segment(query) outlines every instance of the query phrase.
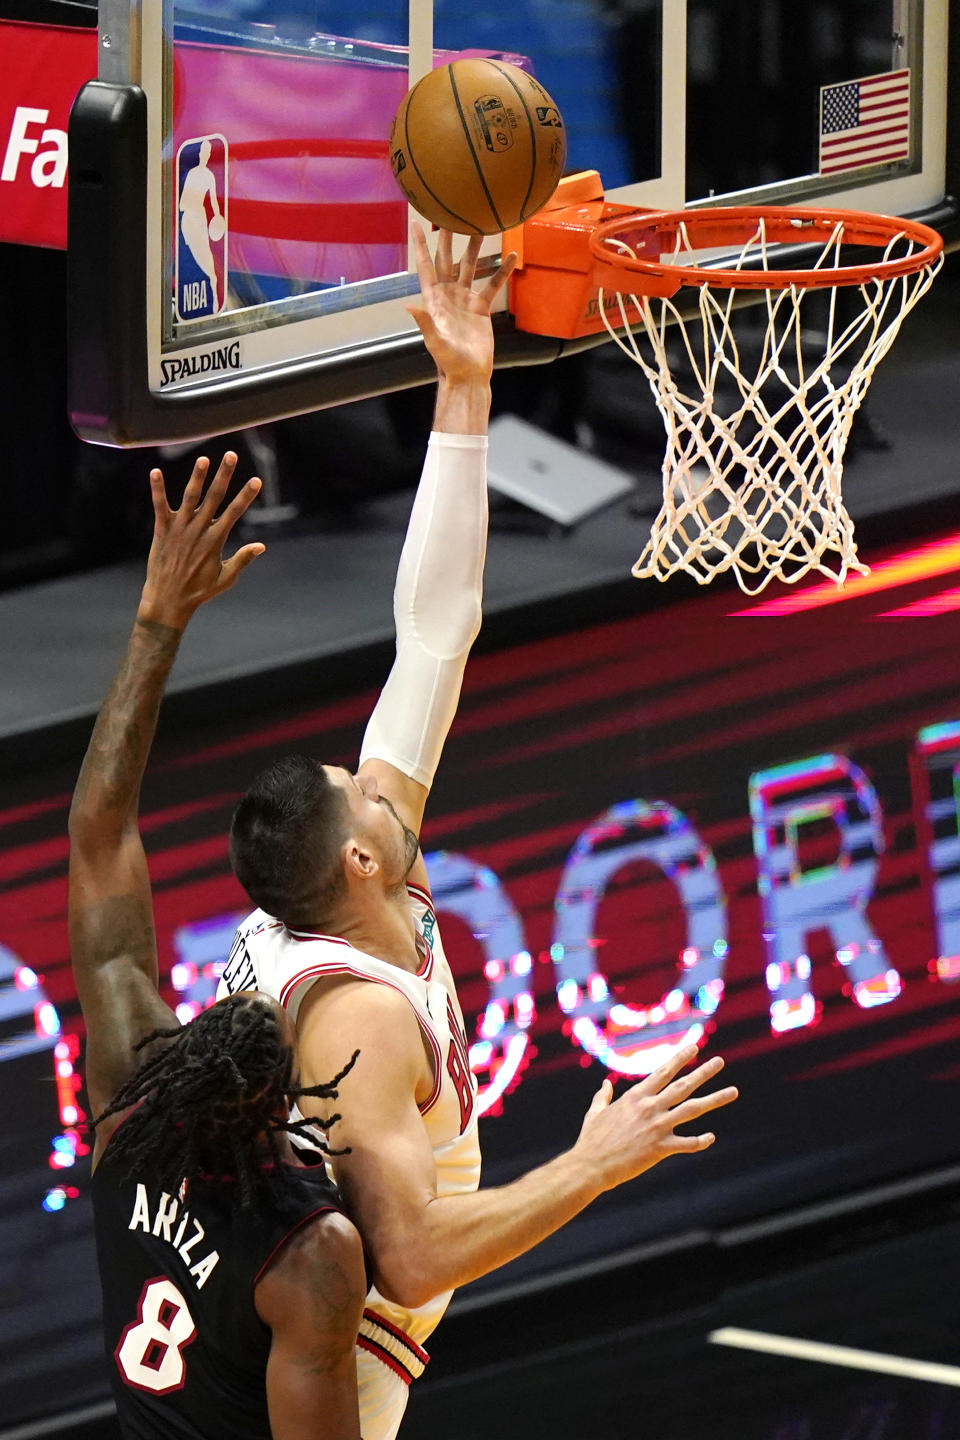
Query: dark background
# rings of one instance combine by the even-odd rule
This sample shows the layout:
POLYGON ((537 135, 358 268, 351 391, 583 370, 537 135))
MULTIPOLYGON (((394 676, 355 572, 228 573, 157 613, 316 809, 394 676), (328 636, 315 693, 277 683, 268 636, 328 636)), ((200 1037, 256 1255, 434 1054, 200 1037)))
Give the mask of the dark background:
MULTIPOLYGON (((580 832, 618 801, 666 801, 684 813, 713 852, 728 908, 726 987, 705 1051, 724 1053, 743 1099, 717 1121, 718 1145, 701 1159, 674 1161, 606 1198, 531 1255, 462 1293, 491 1300, 533 1276, 558 1277, 571 1265, 631 1254, 638 1246, 725 1231, 834 1196, 954 1162, 959 988, 930 976, 937 947, 932 876, 918 833, 911 755, 921 726, 960 718, 956 668, 960 614, 913 622, 879 618, 893 604, 944 588, 940 577, 788 618, 737 616, 743 597, 718 589, 632 616, 481 654, 473 661, 424 834, 425 850, 459 850, 494 871, 522 919, 534 966, 533 1054, 499 1113, 482 1120, 486 1183, 506 1181, 570 1143, 604 1071, 564 1033, 549 953, 563 865, 580 832), (823 1009, 817 1024, 780 1036, 771 1032, 747 786, 754 771, 826 752, 845 754, 868 775, 882 808, 886 845, 867 915, 904 982, 900 998, 878 1009, 860 1010, 843 991, 845 978, 823 927, 811 926, 812 987, 823 1009)), ((214 724, 164 725, 144 791, 143 824, 151 859, 162 970, 197 950, 198 926, 241 912, 244 899, 228 870, 224 839, 231 808, 257 768, 293 747, 350 764, 375 692, 363 689, 310 705, 228 708, 214 724)), ((100 1396, 96 1288, 87 1205, 87 1161, 53 1175, 47 1161, 58 1124, 49 1052, 40 1051, 0 1072, 12 1102, 3 1213, 10 1294, 0 1336, 14 1379, 6 1394, 14 1415, 43 1405, 45 1377, 55 1371, 62 1403, 100 1396), (40 1207, 56 1181, 81 1192, 55 1214, 40 1207)), ((67 961, 65 923, 66 811, 72 768, 10 779, 11 802, 0 815, 0 936, 39 975, 67 1033, 82 1033, 67 961)), ((653 864, 632 862, 617 873, 598 909, 595 938, 616 999, 652 1005, 672 986, 686 931, 677 891, 653 864)), ((481 948, 461 919, 441 912, 441 924, 471 1030, 487 1000, 481 948)), ((839 863, 837 834, 830 825, 813 829, 800 850, 804 873, 839 863)))
MULTIPOLYGON (((744 598, 727 587, 639 586, 625 577, 656 503, 663 431, 644 386, 607 347, 550 369, 498 375, 495 405, 622 466, 636 480, 632 501, 560 539, 529 515, 501 506, 493 516, 486 625, 431 807, 426 849, 455 848, 492 868, 520 914, 535 967, 530 1061, 498 1113, 483 1121, 487 1183, 508 1179, 569 1142, 604 1071, 563 1033, 549 952, 562 867, 580 831, 618 801, 665 800, 684 813, 713 850, 729 911, 726 989, 706 1051, 724 1053, 744 1098, 717 1122, 718 1146, 693 1162, 675 1161, 605 1200, 531 1256, 457 1297, 407 1423, 412 1435, 473 1434, 490 1423, 485 1404, 529 1405, 521 1428, 528 1435, 642 1434, 599 1404, 581 1410, 547 1360, 521 1381, 496 1366, 589 1332, 619 1331, 583 1384, 625 1396, 660 1436, 684 1440, 718 1418, 697 1408, 695 1383, 671 1421, 663 1394, 691 1361, 669 1327, 739 1287, 744 1320, 790 1328, 866 1343, 863 1315, 897 1308, 912 1329, 876 1338, 877 1347, 950 1360, 958 1315, 937 1332, 923 1317, 957 1253, 954 1231, 930 1229, 929 1254, 913 1249, 960 1193, 956 1169, 957 987, 929 977, 936 950, 935 901, 909 764, 921 726, 960 718, 957 611, 922 620, 880 619, 882 612, 957 584, 955 571, 788 619, 734 617, 744 598), (809 936, 820 1023, 782 1036, 771 1035, 747 784, 753 771, 832 750, 863 768, 881 803, 886 846, 867 915, 905 981, 897 1001, 867 1012, 852 1005, 822 928, 809 936), (853 1267, 791 1279, 791 1267, 847 1254, 869 1258, 868 1282, 853 1267), (453 1388, 459 1374, 480 1375, 466 1399, 453 1388)), ((64 255, 3 246, 0 309, 6 353, 0 408, 3 431, 0 640, 8 693, 0 714, 0 1090, 5 1112, 0 1189, 0 1364, 5 1426, 37 1421, 26 1433, 81 1433, 42 1420, 91 1405, 90 1435, 109 1435, 87 1196, 87 1162, 50 1167, 71 1080, 54 1087, 53 1037, 28 1048, 44 995, 57 1009, 65 1036, 81 1038, 65 934, 66 809, 95 704, 118 654, 150 531, 142 477, 157 457, 81 447, 65 421, 64 255), (78 1192, 50 1212, 41 1203, 57 1187, 78 1192)), ((274 427, 282 496, 297 514, 270 533, 271 567, 202 622, 184 655, 143 797, 164 971, 203 941, 201 926, 243 909, 223 844, 230 809, 258 766, 292 747, 350 763, 389 654, 390 568, 376 546, 399 541, 429 422, 431 394, 423 390, 274 427), (228 667, 238 630, 250 652, 249 670, 228 667), (303 643, 273 640, 282 620, 303 643)), ((882 370, 852 436, 845 486, 869 560, 957 532, 956 410, 960 280, 954 256, 882 370)), ((757 8, 729 3, 692 7, 695 24, 714 28, 692 91, 691 134, 709 163, 690 181, 695 194, 727 159, 722 187, 755 181, 742 168, 747 149, 769 179, 797 167, 790 87, 767 77, 754 111, 740 109, 737 33, 757 8), (739 125, 737 147, 716 140, 739 125)), ((669 988, 684 932, 675 888, 653 867, 633 863, 617 876, 597 914, 603 964, 620 999, 648 1004, 669 988)), ((835 1428, 761 1411, 756 1370, 743 1385, 721 1367, 706 1391, 737 1396, 736 1440, 960 1435, 956 1412, 882 1394, 873 1431, 837 1385, 835 1428)), ((471 1024, 485 1001, 479 945, 450 914, 441 923, 471 1024)), ((817 5, 772 5, 788 58, 818 26, 817 5)), ((649 6, 612 7, 622 60, 649 32, 649 6)), ((838 861, 829 825, 811 835, 810 867, 838 861)), ((164 462, 174 490, 189 469, 189 454, 164 462)))

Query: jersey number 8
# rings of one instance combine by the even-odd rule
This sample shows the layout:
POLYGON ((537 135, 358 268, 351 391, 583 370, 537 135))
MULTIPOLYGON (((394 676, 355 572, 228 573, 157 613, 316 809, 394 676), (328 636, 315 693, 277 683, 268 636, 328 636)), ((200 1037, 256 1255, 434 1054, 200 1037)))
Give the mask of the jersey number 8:
POLYGON ((125 1329, 115 1352, 116 1363, 127 1385, 156 1394, 164 1394, 183 1387, 185 1379, 185 1364, 182 1351, 196 1336, 196 1326, 185 1300, 171 1279, 159 1278, 148 1281, 141 1292, 137 1321, 125 1329))

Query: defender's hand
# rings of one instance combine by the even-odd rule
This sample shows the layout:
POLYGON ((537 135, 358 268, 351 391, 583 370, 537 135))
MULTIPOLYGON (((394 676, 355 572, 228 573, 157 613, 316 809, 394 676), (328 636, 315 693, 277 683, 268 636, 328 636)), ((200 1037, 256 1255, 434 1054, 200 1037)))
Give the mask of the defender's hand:
POLYGON ((695 1092, 720 1072, 725 1062, 716 1056, 678 1079, 678 1074, 697 1054, 696 1046, 684 1046, 646 1079, 634 1085, 614 1102, 612 1082, 605 1080, 587 1112, 574 1150, 596 1178, 599 1194, 637 1176, 671 1154, 697 1153, 711 1146, 716 1138, 711 1131, 691 1136, 676 1136, 675 1128, 733 1102, 739 1094, 734 1086, 696 1097, 695 1092))
POLYGON ((262 543, 246 544, 225 562, 221 553, 233 527, 259 493, 261 480, 251 478, 218 518, 216 512, 224 496, 237 463, 236 453, 227 452, 204 495, 204 486, 210 463, 205 456, 196 461, 178 511, 169 508, 162 472, 158 469, 151 471, 150 480, 156 523, 138 615, 139 620, 155 621, 182 631, 198 606, 232 587, 241 571, 266 549, 262 543))
POLYGON ((421 298, 406 307, 420 329, 427 347, 443 379, 450 381, 479 380, 488 384, 493 367, 493 333, 490 318, 492 304, 504 288, 518 258, 512 253, 504 257, 496 273, 477 289, 472 288, 483 236, 471 236, 461 260, 455 264, 452 257, 452 237, 449 231, 440 231, 435 262, 430 256, 423 228, 417 223, 412 231, 421 288, 421 298))

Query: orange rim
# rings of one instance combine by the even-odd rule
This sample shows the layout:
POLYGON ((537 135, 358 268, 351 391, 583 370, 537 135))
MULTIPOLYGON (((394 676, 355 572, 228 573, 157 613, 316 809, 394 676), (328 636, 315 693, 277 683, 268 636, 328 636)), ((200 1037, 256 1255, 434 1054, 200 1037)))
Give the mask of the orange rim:
POLYGON ((636 290, 643 292, 643 280, 701 287, 768 290, 849 286, 897 278, 931 266, 943 250, 943 238, 929 226, 904 218, 859 211, 812 209, 804 207, 751 207, 747 206, 652 212, 637 211, 602 222, 588 238, 594 258, 637 277, 636 290), (834 268, 738 270, 674 264, 622 254, 608 244, 628 232, 642 232, 668 238, 664 249, 671 248, 682 223, 691 242, 704 249, 747 243, 755 233, 759 220, 764 219, 766 244, 828 244, 838 225, 843 225, 843 244, 886 248, 893 239, 901 236, 921 248, 899 258, 834 268))

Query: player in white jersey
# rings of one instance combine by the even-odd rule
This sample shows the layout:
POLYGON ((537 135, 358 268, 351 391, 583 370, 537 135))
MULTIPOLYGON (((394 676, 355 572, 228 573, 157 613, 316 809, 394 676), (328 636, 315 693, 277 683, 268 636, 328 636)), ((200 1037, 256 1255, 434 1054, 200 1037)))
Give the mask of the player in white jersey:
POLYGON ((487 524, 486 451, 493 353, 490 307, 514 266, 512 255, 479 289, 473 285, 480 240, 471 238, 460 264, 453 263, 451 237, 441 232, 434 265, 421 232, 414 230, 422 297, 411 309, 439 372, 434 428, 402 552, 394 595, 397 655, 365 733, 357 773, 304 757, 288 757, 258 777, 236 811, 230 839, 233 867, 257 909, 241 928, 224 976, 224 992, 257 986, 281 1001, 297 1019, 302 1081, 309 1086, 340 1070, 356 1046, 360 1056, 340 1091, 338 1142, 349 1149, 333 1163, 348 1211, 363 1237, 373 1282, 359 1339, 358 1374, 363 1440, 392 1440, 400 1426, 409 1382, 425 1364, 424 1344, 456 1286, 490 1271, 540 1242, 602 1193, 675 1153, 693 1153, 711 1145, 714 1135, 677 1136, 673 1129, 735 1099, 735 1089, 694 1094, 723 1064, 717 1057, 680 1077, 697 1050, 692 1046, 615 1101, 609 1080, 596 1093, 573 1149, 506 1186, 480 1190, 475 1098, 460 1007, 437 933, 418 836, 429 790, 457 704, 465 662, 479 627, 487 524))
MULTIPOLYGON (((480 1152, 477 1132, 476 1085, 469 1067, 468 1044, 453 978, 443 950, 429 893, 411 885, 407 890, 417 927, 416 941, 422 962, 416 975, 355 949, 345 939, 288 928, 258 909, 240 927, 221 982, 220 997, 245 988, 256 973, 256 988, 277 997, 296 1023, 304 997, 317 980, 336 976, 377 982, 402 995, 413 1012, 425 1047, 430 1051, 434 1083, 431 1092, 417 1104, 433 1157, 438 1195, 474 1192, 480 1179, 480 1152)), ((405 1404, 407 1386, 423 1372, 427 1357, 424 1345, 444 1312, 452 1292, 443 1291, 415 1310, 388 1301, 374 1288, 368 1296, 357 1340, 362 1430, 365 1438, 394 1433, 405 1404)))

